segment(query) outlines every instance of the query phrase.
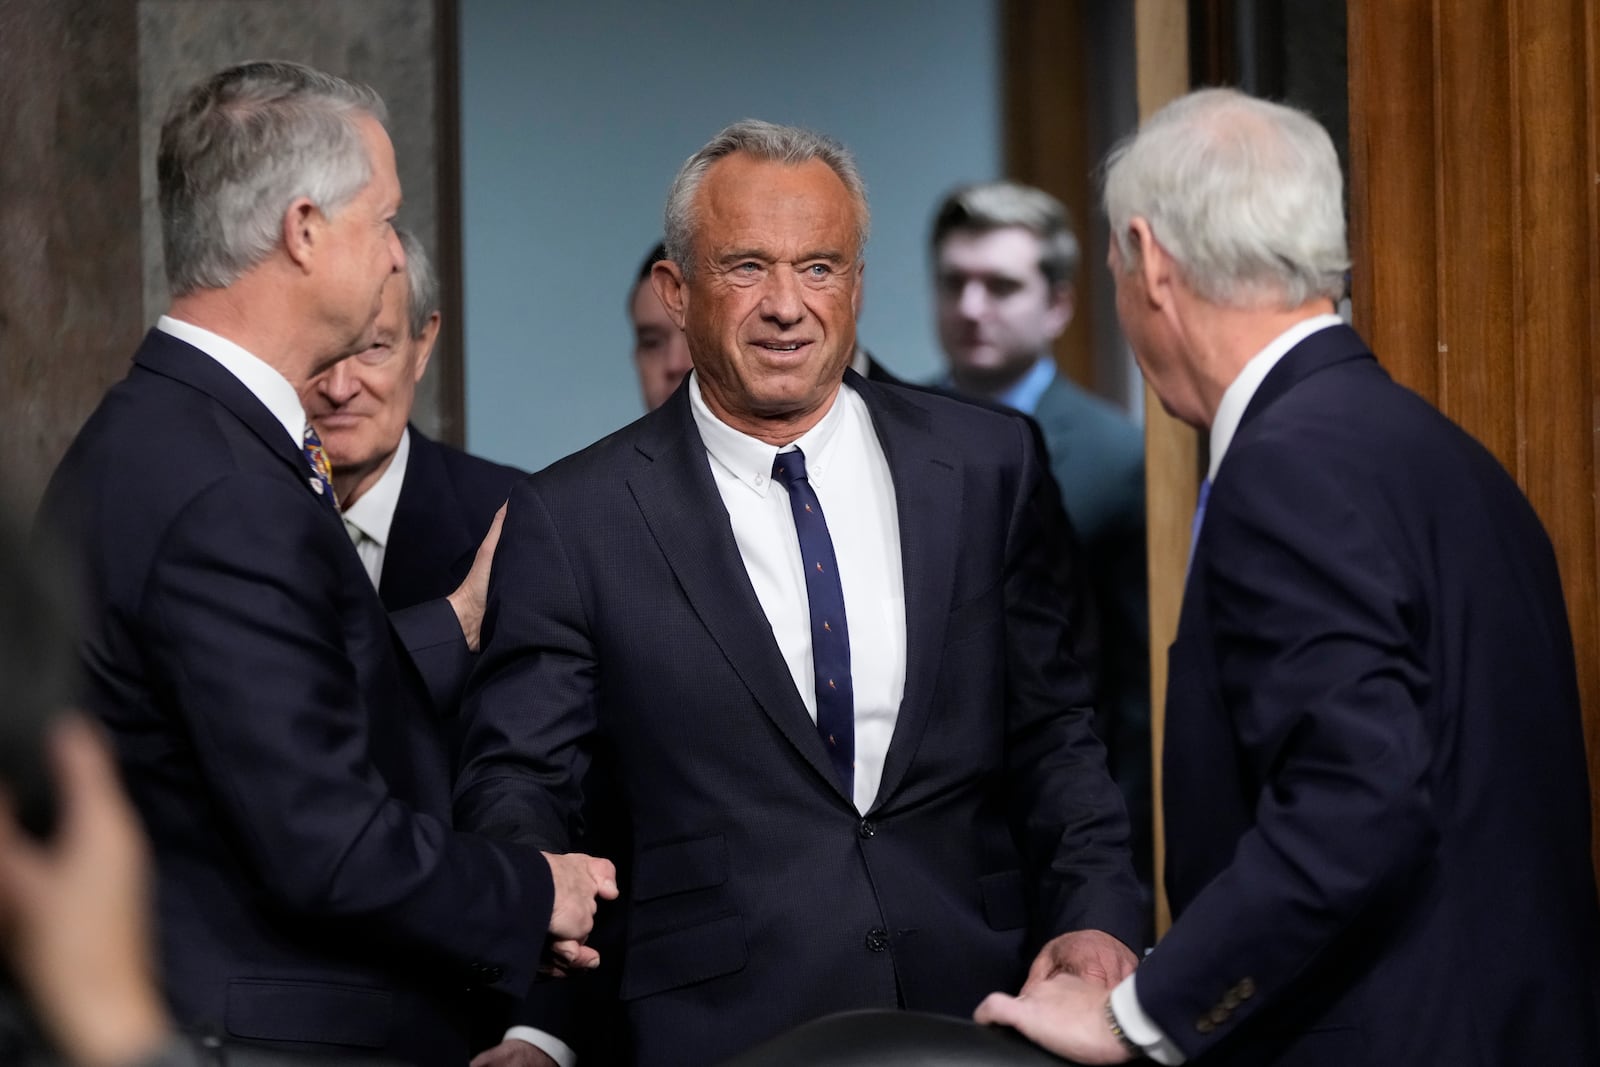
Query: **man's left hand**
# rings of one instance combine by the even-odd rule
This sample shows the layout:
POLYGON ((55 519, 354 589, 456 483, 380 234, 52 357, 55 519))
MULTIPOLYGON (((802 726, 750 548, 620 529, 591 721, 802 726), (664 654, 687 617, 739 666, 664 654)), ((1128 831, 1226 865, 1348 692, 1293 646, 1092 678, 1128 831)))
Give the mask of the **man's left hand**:
POLYGON ((1043 1048, 1078 1063, 1087 1065, 1118 1064, 1130 1061, 1133 1057, 1112 1032, 1106 1015, 1108 994, 1103 985, 1066 973, 1059 973, 1053 977, 1035 982, 1031 980, 1023 993, 1015 998, 998 992, 990 994, 979 1006, 974 1015, 975 1022, 1012 1027, 1043 1048))
POLYGON ((1137 968, 1137 958, 1131 950, 1116 938, 1097 930, 1078 930, 1058 936, 1044 946, 1029 969, 1023 992, 1028 993, 1031 987, 1058 974, 1070 974, 1109 990, 1137 968))

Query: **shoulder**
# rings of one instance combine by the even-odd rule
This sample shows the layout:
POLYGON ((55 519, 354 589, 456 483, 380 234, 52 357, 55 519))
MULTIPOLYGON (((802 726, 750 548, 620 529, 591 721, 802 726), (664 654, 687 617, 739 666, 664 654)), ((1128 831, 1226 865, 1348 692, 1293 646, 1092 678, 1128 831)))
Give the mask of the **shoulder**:
POLYGON ((1143 452, 1143 439, 1140 427, 1112 403, 1084 389, 1059 373, 1041 397, 1035 413, 1048 439, 1054 440, 1059 436, 1069 436, 1091 440, 1099 450, 1114 450, 1121 453, 1143 452))
POLYGON ((407 483, 424 483, 437 478, 447 482, 457 494, 473 499, 494 498, 496 507, 508 496, 513 486, 528 474, 519 468, 477 456, 424 435, 413 426, 411 430, 411 458, 408 466, 407 483))

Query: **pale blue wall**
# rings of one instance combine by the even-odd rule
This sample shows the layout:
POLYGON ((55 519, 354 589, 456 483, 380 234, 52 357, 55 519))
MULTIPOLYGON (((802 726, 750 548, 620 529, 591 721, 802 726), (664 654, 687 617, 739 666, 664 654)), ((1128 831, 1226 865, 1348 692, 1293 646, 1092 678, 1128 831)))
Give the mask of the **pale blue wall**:
POLYGON ((932 324, 925 244, 928 217, 941 194, 956 182, 997 177, 1002 166, 996 0, 811 0, 804 4, 726 0, 582 0, 463 0, 461 42, 467 433, 471 450, 534 470, 634 419, 641 411, 623 302, 640 259, 659 235, 665 190, 680 163, 725 124, 746 117, 806 125, 838 137, 856 153, 869 186, 874 216, 860 337, 891 369, 915 379, 931 377, 941 365, 932 324))

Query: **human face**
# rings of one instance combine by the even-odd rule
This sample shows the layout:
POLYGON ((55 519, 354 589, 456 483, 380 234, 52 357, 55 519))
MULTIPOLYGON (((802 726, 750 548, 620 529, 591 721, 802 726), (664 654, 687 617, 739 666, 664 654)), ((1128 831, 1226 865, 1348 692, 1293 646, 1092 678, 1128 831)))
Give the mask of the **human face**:
POLYGON ((318 257, 313 279, 324 314, 332 329, 339 355, 364 350, 372 343, 375 323, 383 307, 385 283, 404 269, 404 252, 391 224, 402 203, 392 144, 379 121, 365 114, 357 119, 372 171, 370 180, 355 197, 321 220, 325 254, 318 257))
POLYGON ((675 323, 648 278, 636 285, 629 303, 629 314, 635 337, 633 355, 646 408, 651 411, 663 404, 692 368, 687 340, 682 329, 675 323))
POLYGON ((1020 226, 994 229, 957 229, 948 233, 937 248, 935 270, 938 328, 942 345, 958 385, 983 389, 1000 389, 1021 377, 1044 355, 1072 319, 1071 289, 1065 285, 1051 286, 1041 269, 1041 242, 1035 234, 1020 226))
POLYGON ((302 401, 323 442, 333 467, 336 490, 343 505, 353 504, 383 474, 398 447, 414 402, 416 386, 426 369, 438 331, 439 317, 435 313, 419 337, 410 336, 407 283, 405 274, 391 275, 382 292, 382 306, 369 347, 338 363, 312 380, 302 394, 302 401))
POLYGON ((685 329, 698 380, 709 408, 730 427, 779 445, 795 440, 819 421, 833 401, 853 353, 861 287, 858 207, 841 179, 820 159, 796 165, 759 160, 738 152, 716 161, 707 172, 697 192, 692 274, 687 280, 672 261, 657 264, 653 277, 664 304, 685 329))

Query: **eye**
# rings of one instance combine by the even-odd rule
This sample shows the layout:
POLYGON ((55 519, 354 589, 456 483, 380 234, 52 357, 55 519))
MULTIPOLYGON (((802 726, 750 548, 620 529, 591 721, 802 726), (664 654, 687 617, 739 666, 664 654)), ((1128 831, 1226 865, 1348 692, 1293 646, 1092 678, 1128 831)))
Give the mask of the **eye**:
POLYGON ((819 262, 810 264, 804 268, 805 275, 814 280, 819 280, 829 278, 834 272, 833 268, 830 264, 823 262, 819 262))
POLYGON ((381 365, 389 359, 393 351, 392 344, 381 342, 374 342, 372 345, 356 354, 355 358, 366 365, 373 366, 381 365))

